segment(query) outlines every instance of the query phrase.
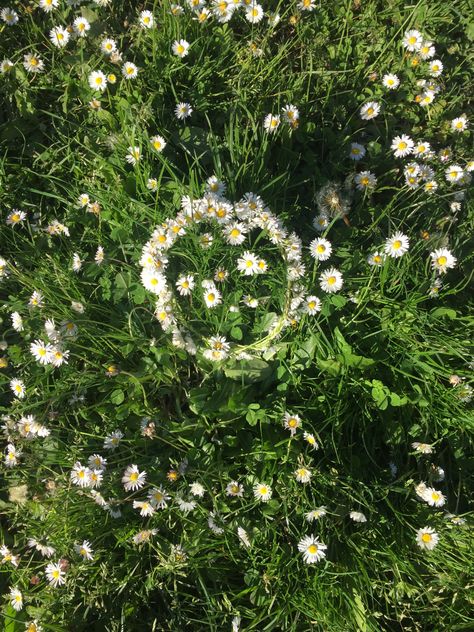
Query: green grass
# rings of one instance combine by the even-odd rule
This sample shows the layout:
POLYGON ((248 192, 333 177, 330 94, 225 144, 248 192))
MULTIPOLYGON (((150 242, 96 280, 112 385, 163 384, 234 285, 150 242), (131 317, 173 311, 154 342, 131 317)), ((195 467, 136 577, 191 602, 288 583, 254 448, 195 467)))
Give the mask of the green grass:
MULTIPOLYGON (((279 25, 247 23, 241 8, 228 24, 198 24, 187 7, 179 19, 169 13, 170 2, 113 2, 106 8, 87 1, 74 9, 64 2, 51 14, 18 2, 19 24, 0 26, 0 59, 9 58, 15 66, 1 77, 0 133, 1 255, 8 261, 8 275, 0 279, 2 351, 0 414, 4 415, 2 449, 10 443, 23 450, 16 467, 0 466, 0 541, 20 558, 18 566, 0 564, 1 616, 5 631, 18 632, 34 619, 46 630, 146 631, 231 630, 233 616, 241 616, 241 630, 299 632, 458 631, 472 629, 472 563, 469 512, 472 499, 472 406, 458 395, 472 380, 473 212, 468 180, 456 187, 444 180, 446 166, 473 161, 472 132, 452 133, 451 120, 471 111, 473 30, 467 1, 324 2, 313 12, 300 12, 296 2, 264 2, 264 12, 280 12, 279 25), (262 356, 214 365, 175 347, 154 317, 154 296, 141 285, 139 258, 156 225, 178 214, 182 196, 202 197, 206 179, 214 174, 226 183, 226 197, 234 204, 249 190, 261 196, 270 211, 303 240, 305 293, 322 299, 322 312, 295 320, 262 356), (334 248, 330 260, 316 263, 309 255, 318 191, 329 181, 341 182, 362 169, 378 177, 374 192, 353 192, 348 222, 335 220, 324 234, 334 248), (403 169, 413 156, 397 160, 389 148, 394 137, 403 133, 430 143, 435 152, 450 146, 452 159, 428 161, 439 187, 433 195, 404 186, 403 169), (426 61, 415 68, 401 41, 407 29, 419 28, 444 64, 439 93, 427 109, 415 104, 416 81, 427 76, 426 61), (44 324, 47 318, 76 323, 78 336, 66 340, 69 362, 57 369, 41 366, 30 353, 30 343, 45 337, 44 324), (96 452, 108 458, 101 493, 123 512, 115 519, 70 479, 71 468, 96 452), (372 268, 365 259, 398 230, 411 238, 408 254, 372 268), (47 35, 54 25, 69 25, 81 13, 92 25, 84 41, 72 37, 65 49, 53 48, 47 35), (125 60, 140 68, 138 78, 127 82, 98 49, 104 36, 115 38, 125 60), (149 484, 167 487, 170 505, 149 518, 141 517, 131 501, 143 499, 149 484), (457 259, 436 298, 428 296, 435 279, 429 252, 448 247, 457 259), (291 103, 301 111, 297 130, 282 123, 273 135, 264 131, 264 117, 291 103), (296 544, 310 533, 328 546, 324 561, 307 566, 296 544), (48 438, 24 439, 11 425, 30 414, 52 431, 48 438), (120 479, 130 463, 148 472, 146 489, 126 493, 120 479), (321 271, 333 265, 343 273, 344 285, 340 293, 324 294, 318 280, 321 271), (184 515, 175 504, 196 480, 207 490, 192 513, 184 515), (430 507, 416 496, 415 487, 424 480, 447 496, 443 508, 430 507), (47 562, 68 559, 65 586, 50 588, 44 574, 47 562), (98 68, 118 76, 103 94, 91 92, 87 76, 98 68), (431 552, 416 546, 416 531, 428 525, 436 529, 441 541, 431 552), (45 61, 45 73, 30 75, 22 68, 23 55, 34 50, 45 61), (49 561, 26 545, 28 538, 47 539, 57 552, 49 561), (285 410, 300 416, 304 424, 293 439, 281 423, 285 410), (371 99, 383 105, 380 116, 361 121, 359 107, 371 99), (270 483, 274 494, 267 504, 253 499, 253 483, 270 483), (151 9, 158 27, 146 31, 136 26, 140 9, 151 9), (103 450, 104 438, 118 428, 125 434, 117 451, 103 450), (44 230, 55 218, 67 226, 71 236, 50 237, 44 230), (192 44, 183 61, 170 53, 173 40, 183 38, 192 44), (351 142, 363 143, 368 153, 358 164, 347 157, 351 142), (98 216, 76 205, 82 192, 101 205, 98 216), (95 559, 82 562, 73 545, 88 539, 95 559), (192 117, 178 122, 173 111, 179 101, 192 103, 192 117), (10 587, 20 588, 25 606, 17 613, 9 604, 10 587), (8 383, 22 378, 28 392, 24 400, 14 399, 8 383), (6 217, 15 207, 28 212, 21 226, 7 226, 6 217), (134 168, 125 162, 128 146, 140 145, 143 157, 134 168), (227 497, 226 486, 233 479, 245 485, 243 498, 227 497), (396 72, 402 83, 394 92, 383 88, 382 76, 396 72), (293 472, 303 464, 313 472, 310 484, 297 483, 293 472), (158 133, 168 142, 163 153, 152 152, 148 138, 158 133), (309 525, 303 514, 324 505, 328 515, 309 525), (149 541, 137 546, 132 539, 141 529, 157 529, 149 541), (153 439, 140 432, 140 423, 145 416, 156 424, 153 439), (418 455, 411 445, 417 441, 433 445, 433 455, 418 455), (24 332, 13 330, 10 315, 17 310, 24 319, 24 332), (43 293, 43 308, 27 307, 33 290, 43 293), (303 440, 303 431, 312 432, 320 446, 313 452, 303 440), (354 510, 364 512, 368 522, 356 524, 347 515, 354 510), (252 545, 241 546, 236 528, 246 529, 252 545), (105 262, 98 267, 93 259, 99 244, 104 248, 105 262), (432 464, 445 470, 445 481, 434 482, 432 464), (71 269, 74 252, 85 261, 78 274, 71 269), (211 510, 223 532, 216 533, 207 525, 211 510), (168 471, 188 467, 172 484, 168 471), (157 192, 146 188, 150 177, 157 178, 157 192), (71 301, 82 302, 84 313, 74 312, 71 301), (94 96, 101 100, 100 111, 88 105, 94 96), (449 384, 453 374, 463 379, 460 387, 449 384), (463 193, 459 211, 450 206, 463 193), (455 525, 451 513, 467 521, 455 525), (180 561, 176 545, 187 553, 180 561)), ((286 309, 286 277, 275 247, 256 233, 235 253, 213 227, 213 248, 203 251, 187 234, 170 254, 170 283, 183 271, 195 272, 197 288, 221 264, 230 269, 223 308, 207 311, 198 292, 190 303, 179 298, 180 325, 186 318, 197 340, 219 333, 236 344, 250 345, 264 338, 268 312, 286 309), (270 274, 246 280, 231 266, 249 248, 270 262, 270 274), (228 305, 250 291, 268 298, 253 312, 228 313, 228 305)))

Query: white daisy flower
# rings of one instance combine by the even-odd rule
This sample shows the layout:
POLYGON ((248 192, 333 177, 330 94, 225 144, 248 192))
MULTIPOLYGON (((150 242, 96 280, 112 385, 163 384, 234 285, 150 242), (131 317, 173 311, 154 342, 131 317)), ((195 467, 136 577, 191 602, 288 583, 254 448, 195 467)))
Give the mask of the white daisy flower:
POLYGON ((139 24, 144 28, 151 29, 154 25, 154 18, 152 12, 147 10, 145 10, 140 12, 139 17, 139 24))
POLYGON ((126 156, 126 160, 129 164, 136 165, 141 158, 141 151, 139 147, 137 146, 131 146, 129 147, 128 148, 128 153, 126 156))
POLYGON ((83 488, 89 486, 90 482, 90 470, 88 467, 84 466, 78 461, 74 465, 70 474, 71 481, 73 484, 83 488))
POLYGON ((68 31, 62 27, 58 26, 53 28, 49 33, 49 37, 54 46, 61 48, 65 47, 69 41, 70 35, 68 31))
POLYGON ((320 507, 310 511, 305 514, 305 519, 310 523, 323 517, 327 514, 327 510, 325 506, 320 507))
POLYGON ((41 58, 37 55, 33 53, 29 53, 24 55, 23 65, 27 72, 35 74, 36 73, 41 73, 44 69, 44 63, 41 58))
POLYGON ((384 86, 385 87, 390 90, 394 90, 400 85, 400 81, 397 75, 395 74, 387 74, 383 76, 382 82, 384 86))
POLYGON ((439 273, 445 273, 448 269, 456 267, 457 260, 448 249, 442 248, 434 251, 430 253, 432 267, 439 273))
POLYGON ((245 240, 247 232, 247 228, 244 224, 237 222, 230 224, 226 225, 223 230, 223 234, 226 241, 231 245, 238 245, 242 244, 245 240))
POLYGON ((10 388, 15 396, 19 399, 23 399, 25 397, 26 393, 26 389, 23 380, 13 379, 10 382, 10 388))
POLYGON ((162 136, 158 135, 156 135, 150 138, 150 142, 153 148, 156 152, 161 153, 164 149, 166 147, 166 143, 162 136))
POLYGON ((416 536, 416 540, 417 544, 421 549, 426 550, 431 550, 435 548, 439 541, 439 536, 433 528, 425 527, 418 530, 416 536))
POLYGON ((237 264, 237 268, 243 275, 248 276, 253 276, 259 272, 258 263, 258 259, 252 252, 246 251, 241 258, 238 259, 237 264))
POLYGON ((331 268, 326 270, 321 274, 319 278, 320 284, 321 289, 325 292, 330 293, 334 293, 338 291, 342 288, 343 284, 343 279, 342 275, 336 268, 331 268))
POLYGON ((244 493, 244 486, 236 481, 232 481, 227 484, 226 489, 226 493, 228 496, 237 497, 242 497, 244 493))
POLYGON ((90 24, 86 18, 79 16, 74 20, 73 25, 73 29, 75 33, 78 37, 86 37, 87 33, 90 29, 90 24))
POLYGON ((301 418, 296 414, 294 414, 287 412, 284 413, 283 422, 284 428, 290 430, 291 437, 295 435, 298 428, 300 428, 302 424, 301 418))
POLYGON ((252 24, 258 23, 262 20, 264 13, 262 7, 257 2, 253 2, 246 8, 245 16, 248 22, 252 24))
POLYGON ((19 589, 11 587, 10 592, 9 598, 10 604, 15 611, 19 612, 23 607, 23 599, 21 591, 19 589))
POLYGON ((180 295, 182 296, 186 296, 190 295, 195 286, 194 275, 181 275, 176 282, 176 286, 180 295))
POLYGON ((350 511, 349 516, 354 522, 363 523, 367 522, 367 519, 365 515, 361 512, 355 511, 350 511))
POLYGON ((88 80, 89 86, 94 90, 98 90, 102 92, 106 89, 107 81, 105 74, 101 71, 94 71, 89 75, 88 80))
POLYGON ((302 483, 306 483, 310 482, 312 476, 312 472, 308 469, 304 467, 299 467, 294 473, 295 477, 297 481, 302 483))
POLYGON ((311 535, 312 536, 306 536, 299 541, 298 546, 298 550, 303 553, 303 558, 306 564, 312 564, 320 561, 325 558, 327 546, 319 541, 316 537, 311 535))
POLYGON ((30 352, 34 357, 40 364, 45 365, 49 364, 52 360, 52 356, 53 348, 49 343, 45 343, 39 340, 35 340, 34 342, 30 344, 30 352))
POLYGON ((332 247, 331 243, 327 240, 323 238, 315 238, 310 244, 309 248, 311 256, 318 261, 326 261, 330 256, 332 252, 332 247))
POLYGON ((408 136, 403 134, 394 138, 391 145, 391 148, 394 153, 395 157, 405 157, 413 152, 414 144, 413 140, 408 136))
POLYGON ((11 26, 15 25, 19 20, 19 16, 15 10, 8 7, 1 9, 0 15, 1 19, 5 22, 6 25, 11 26))
POLYGON ((405 32, 402 43, 404 47, 410 52, 418 51, 421 48, 423 40, 422 36, 420 32, 414 29, 405 32))
POLYGON ((264 120, 264 128, 267 132, 272 133, 276 131, 280 124, 280 120, 281 120, 279 115, 274 115, 270 113, 271 114, 267 114, 264 120))
POLYGON ((372 266, 378 266, 378 267, 382 265, 384 260, 383 254, 377 251, 367 257, 367 262, 372 266))
POLYGON ((182 58, 188 55, 188 51, 190 44, 185 40, 182 39, 178 41, 174 41, 172 45, 172 52, 177 56, 181 58, 182 58))
POLYGON ((451 121, 451 130, 457 132, 462 132, 466 130, 468 125, 468 121, 467 116, 463 115, 457 118, 456 118, 451 121))
POLYGON ((443 65, 441 61, 439 60, 434 60, 430 62, 429 67, 429 71, 431 76, 436 77, 440 76, 442 73, 443 69, 443 65))
POLYGON ((193 111, 193 109, 189 103, 187 103, 181 102, 176 105, 175 110, 175 115, 179 120, 183 120, 191 115, 193 111))
POLYGON ((58 563, 50 563, 46 566, 45 573, 48 580, 51 586, 56 587, 65 584, 65 572, 62 570, 60 562, 58 563))
POLYGON ((164 509, 168 506, 167 502, 170 498, 169 494, 160 486, 159 488, 153 487, 148 493, 148 499, 152 505, 156 509, 164 509))
POLYGON ((377 183, 377 179, 375 175, 369 171, 362 171, 354 176, 354 181, 358 190, 364 190, 371 189, 375 187, 377 183))
POLYGON ((138 68, 134 63, 130 62, 125 62, 122 67, 122 73, 123 77, 127 80, 131 80, 137 77, 138 73, 138 68))
POLYGON ((364 146, 358 143, 351 143, 350 149, 349 152, 349 156, 352 160, 357 161, 361 160, 366 154, 366 150, 364 146))
POLYGON ((370 101, 372 102, 368 102, 361 106, 360 111, 360 116, 362 120, 370 120, 374 118, 379 114, 381 107, 379 103, 370 101))
POLYGON ((268 502, 272 495, 272 490, 269 484, 257 482, 253 487, 254 496, 256 500, 260 500, 262 502, 268 502))
POLYGON ((101 41, 100 48, 101 50, 104 54, 109 56, 117 50, 117 46, 115 40, 108 38, 105 39, 101 41))
POLYGON ((393 258, 398 258, 404 255, 408 251, 409 247, 409 238, 401 232, 397 232, 387 239, 385 243, 384 250, 385 254, 393 258))
POLYGON ((215 307, 222 302, 221 294, 214 285, 210 287, 205 289, 203 296, 206 306, 206 307, 211 308, 215 307))
POLYGON ((321 311, 322 304, 320 300, 317 296, 310 295, 305 298, 305 312, 310 315, 314 315, 321 311))
POLYGON ((419 56, 424 60, 430 59, 430 58, 434 57, 435 53, 435 48, 432 43, 433 42, 425 41, 427 42, 423 42, 418 52, 419 56))
POLYGON ((92 548, 88 540, 84 540, 81 544, 74 545, 74 550, 84 559, 90 561, 94 559, 93 554, 92 548))
POLYGON ((137 465, 133 464, 133 465, 128 466, 125 470, 121 480, 124 487, 125 491, 135 491, 141 488, 145 484, 147 475, 146 472, 139 472, 137 465))
POLYGON ((140 509, 140 515, 143 517, 147 517, 151 516, 155 513, 156 509, 152 506, 150 502, 146 501, 133 501, 133 508, 138 509, 140 509))
POLYGON ((456 183, 463 179, 464 173, 463 169, 458 165, 454 164, 449 167, 445 170, 445 177, 448 182, 456 183))

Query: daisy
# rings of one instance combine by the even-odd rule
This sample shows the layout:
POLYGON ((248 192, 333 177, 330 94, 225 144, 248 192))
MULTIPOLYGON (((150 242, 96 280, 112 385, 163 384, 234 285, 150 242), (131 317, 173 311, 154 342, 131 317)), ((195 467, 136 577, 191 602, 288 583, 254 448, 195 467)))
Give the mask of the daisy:
POLYGON ((253 24, 257 23, 261 21, 263 17, 263 11, 262 7, 258 3, 252 2, 246 10, 245 15, 246 18, 249 23, 253 24))
POLYGON ((131 80, 137 77, 138 73, 138 68, 134 63, 130 62, 125 62, 123 66, 122 67, 122 74, 125 79, 130 80, 131 80))
POLYGON ((365 515, 361 512, 355 511, 350 511, 349 516, 354 522, 363 523, 367 522, 367 519, 365 515))
POLYGON ((17 12, 13 9, 7 7, 7 8, 2 9, 1 13, 0 14, 1 19, 9 26, 11 26, 17 23, 19 19, 17 12))
POLYGON ((221 294, 214 285, 205 290, 203 296, 207 308, 213 308, 222 303, 221 294))
POLYGON ((329 220, 326 214, 321 214, 317 216, 316 216, 313 221, 312 223, 314 228, 319 232, 321 232, 325 230, 329 225, 329 220))
POLYGON ((467 116, 463 115, 457 118, 456 118, 451 121, 451 130, 457 132, 462 132, 466 130, 468 125, 468 121, 467 116))
POLYGON ((449 167, 445 170, 445 177, 447 181, 455 183, 461 181, 464 175, 464 170, 458 165, 454 164, 449 167))
POLYGON ((321 311, 321 302, 319 298, 315 296, 311 295, 305 298, 305 312, 312 316, 321 311))
POLYGON ((300 1, 297 6, 301 11, 312 11, 316 8, 315 1, 316 0, 300 0, 300 1))
POLYGON ((56 47, 61 48, 65 47, 69 41, 70 35, 68 31, 59 26, 54 28, 49 32, 49 37, 51 41, 56 47))
POLYGON ((153 148, 156 152, 161 153, 164 149, 166 147, 166 143, 162 136, 158 135, 156 135, 150 138, 150 142, 153 148))
POLYGON ((427 502, 429 506, 440 507, 444 506, 446 502, 446 499, 442 492, 430 487, 426 487, 423 492, 422 498, 427 502))
POLYGON ((283 120, 293 126, 296 124, 299 118, 299 112, 297 108, 290 104, 285 106, 284 106, 282 110, 282 114, 283 120))
POLYGON ((15 226, 21 223, 25 220, 27 216, 25 212, 20 210, 15 209, 9 213, 6 219, 6 224, 8 225, 15 226))
POLYGON ((452 254, 449 250, 441 248, 434 251, 430 253, 431 260, 432 266, 438 273, 445 273, 448 269, 456 267, 457 260, 452 254))
POLYGON ((323 261, 328 260, 332 252, 332 247, 331 243, 327 240, 323 238, 315 238, 310 244, 309 248, 311 256, 318 261, 323 261))
POLYGON ((121 480, 123 484, 126 491, 135 491, 141 488, 145 484, 147 473, 139 471, 137 465, 129 465, 125 470, 121 480))
POLYGON ((417 544, 421 549, 426 550, 431 550, 435 548, 439 541, 439 536, 433 528, 425 527, 418 530, 416 536, 416 540, 417 544))
POLYGON ((278 115, 274 115, 270 113, 271 114, 267 114, 264 120, 264 128, 267 132, 272 133, 276 131, 276 130, 280 124, 280 116, 278 115))
POLYGON ((383 263, 383 254, 378 251, 372 254, 371 254, 367 257, 367 261, 369 265, 374 266, 381 266, 383 263))
POLYGON ((90 469, 79 462, 76 462, 73 467, 70 474, 71 482, 76 485, 80 487, 88 487, 90 483, 90 469))
POLYGON ((429 143, 425 141, 421 141, 415 145, 413 149, 413 154, 417 156, 419 156, 428 157, 431 153, 431 147, 429 143))
POLYGON ((300 428, 302 424, 300 417, 296 414, 292 414, 285 411, 283 421, 284 428, 290 430, 291 437, 295 435, 298 428, 300 428))
POLYGON ((390 90, 394 90, 395 89, 400 85, 400 81, 397 75, 395 74, 385 74, 382 80, 383 85, 390 90))
POLYGON ((73 29, 75 33, 78 37, 86 37, 87 33, 90 29, 90 25, 86 18, 80 16, 75 19, 73 23, 73 29))
POLYGON ((18 312, 13 312, 11 315, 12 325, 13 329, 18 332, 20 332, 24 330, 23 322, 22 318, 18 312))
POLYGON ((59 4, 59 0, 39 0, 39 7, 44 11, 48 13, 52 11, 53 9, 57 8, 59 4))
POLYGON ((154 178, 149 178, 147 181, 147 186, 146 184, 148 190, 155 192, 158 190, 158 181, 154 178))
POLYGON ((141 280, 144 287, 148 290, 157 295, 160 295, 166 288, 166 279, 161 271, 157 271, 156 269, 152 268, 144 268, 141 273, 141 280))
POLYGON ((175 41, 172 45, 172 52, 177 56, 181 58, 182 58, 188 55, 188 50, 190 45, 187 41, 182 39, 183 40, 175 41))
POLYGON ((362 159, 365 155, 366 154, 366 150, 364 146, 358 143, 351 143, 349 154, 349 157, 353 160, 358 161, 362 159))
POLYGON ((435 98, 435 92, 431 90, 426 90, 421 96, 420 94, 419 102, 420 106, 425 107, 433 102, 435 98))
POLYGON ((183 498, 177 497, 176 500, 176 505, 177 503, 179 509, 182 513, 187 514, 195 509, 197 505, 196 501, 192 500, 184 500, 183 498))
POLYGON ((305 431, 303 434, 303 438, 313 450, 315 450, 319 448, 319 446, 316 439, 314 435, 305 431))
POLYGON ((385 254, 393 258, 398 258, 404 255, 408 251, 409 247, 409 238, 401 232, 396 232, 395 234, 387 239, 385 243, 384 250, 385 254))
POLYGON ((255 499, 264 502, 268 502, 272 495, 272 489, 268 484, 264 483, 256 483, 253 487, 253 491, 255 499))
POLYGON ((298 482, 304 483, 308 483, 311 479, 312 475, 311 471, 304 467, 299 467, 294 473, 295 477, 298 482))
POLYGON ((354 176, 354 181, 358 190, 364 190, 376 187, 377 179, 374 174, 369 171, 362 171, 354 176))
POLYGON ((320 282, 320 286, 322 290, 328 293, 333 293, 338 291, 342 288, 343 284, 343 279, 342 275, 338 270, 334 268, 330 268, 322 273, 319 278, 320 282))
POLYGON ((303 557, 304 561, 308 564, 312 564, 320 561, 325 558, 327 546, 319 541, 315 536, 306 536, 298 542, 298 550, 303 553, 303 557))
POLYGON ((315 509, 305 514, 305 519, 310 523, 323 517, 327 514, 327 511, 325 506, 321 506, 321 507, 315 509))
POLYGON ((190 486, 190 493, 195 496, 201 498, 203 497, 205 493, 205 489, 203 485, 201 483, 197 482, 193 482, 190 486))
POLYGON ((112 55, 117 49, 116 43, 115 40, 107 38, 108 39, 105 39, 101 42, 100 47, 101 51, 106 55, 112 55))
POLYGON ((16 398, 22 399, 26 396, 26 391, 25 386, 23 381, 16 379, 12 379, 10 382, 10 388, 14 394, 16 398))
POLYGON ((231 245, 238 245, 242 244, 245 240, 247 231, 246 227, 242 224, 238 222, 227 225, 224 230, 224 237, 227 242, 231 245))
POLYGON ((424 60, 430 59, 430 58, 434 57, 435 53, 435 48, 432 43, 433 42, 426 41, 428 42, 423 42, 418 52, 419 56, 424 60))
POLYGON ((150 11, 146 10, 140 12, 139 17, 139 24, 144 28, 152 28, 154 25, 154 20, 153 15, 150 11))
POLYGON ((14 66, 13 62, 11 60, 7 59, 3 59, 0 63, 0 73, 5 74, 9 72, 14 66))
POLYGON ((18 449, 11 443, 7 445, 6 452, 4 459, 4 464, 5 462, 6 467, 15 467, 18 463, 18 459, 21 454, 21 450, 18 449))
POLYGON ((434 77, 437 77, 441 75, 443 70, 443 65, 441 61, 439 60, 434 60, 430 62, 429 67, 430 75, 434 77))
POLYGON ((370 120, 374 118, 379 114, 381 107, 377 102, 368 102, 360 107, 360 117, 364 120, 370 120))
POLYGON ((54 587, 65 584, 65 574, 61 567, 61 562, 57 563, 49 563, 46 567, 45 572, 46 576, 49 581, 50 585, 54 587))
POLYGON ((252 276, 259 272, 258 263, 258 259, 252 252, 246 251, 241 258, 238 259, 237 264, 237 268, 243 275, 248 276, 252 276))
POLYGON ((194 275, 181 275, 176 282, 176 286, 180 295, 182 296, 186 296, 190 295, 195 286, 194 275))
POLYGON ((49 343, 45 343, 39 340, 37 340, 30 344, 30 352, 34 357, 40 364, 45 365, 49 364, 52 360, 53 351, 53 347, 49 343))
POLYGON ((392 142, 391 148, 394 153, 395 157, 405 157, 413 152, 414 144, 413 140, 407 135, 403 134, 403 135, 395 137, 392 142))
POLYGON ((43 296, 40 292, 35 290, 32 294, 27 304, 31 307, 42 307, 43 305, 43 296))
POLYGON ((148 492, 148 499, 149 501, 155 509, 165 509, 167 506, 167 502, 170 498, 166 491, 161 487, 158 488, 154 487, 148 492))
POLYGON ((429 444, 425 443, 418 442, 414 442, 410 445, 415 451, 420 453, 423 454, 432 454, 433 452, 433 446, 429 444))
POLYGON ((230 349, 230 345, 227 341, 225 337, 221 336, 213 336, 207 341, 211 349, 225 352, 226 354, 230 349))
POLYGON ((41 73, 44 69, 44 63, 39 56, 33 53, 24 55, 23 67, 24 66, 27 72, 32 73, 41 73))
POLYGON ((223 196, 226 190, 226 186, 225 183, 218 179, 217 176, 213 175, 207 179, 206 184, 206 190, 217 196, 223 196))
POLYGON ((232 481, 226 485, 226 493, 228 496, 237 497, 242 497, 244 493, 244 486, 236 481, 232 481))
POLYGON ((421 48, 423 40, 420 32, 414 29, 405 32, 402 43, 404 47, 410 52, 418 51, 421 48))
POLYGON ((10 590, 9 600, 12 607, 15 611, 20 611, 23 607, 23 599, 22 594, 20 590, 12 587, 10 590))
POLYGON ((132 146, 128 147, 128 153, 126 156, 126 160, 129 164, 134 165, 136 165, 141 158, 141 151, 139 147, 137 146, 132 146))
POLYGON ((84 559, 89 561, 94 559, 92 553, 92 549, 89 541, 85 540, 80 544, 76 544, 74 547, 75 551, 84 559))
POLYGON ((152 506, 150 502, 146 501, 133 501, 133 508, 138 509, 140 509, 140 515, 143 517, 147 517, 151 516, 155 513, 156 509, 152 506))
POLYGON ((187 103, 181 102, 176 105, 175 110, 175 115, 179 120, 183 120, 191 115, 193 111, 193 109, 189 103, 187 103))
POLYGON ((107 83, 107 79, 105 75, 102 71, 94 71, 89 75, 88 80, 89 86, 94 90, 104 91, 106 87, 107 83))
POLYGON ((94 257, 95 263, 99 266, 103 263, 105 254, 104 255, 104 250, 102 246, 99 246, 96 252, 94 257))

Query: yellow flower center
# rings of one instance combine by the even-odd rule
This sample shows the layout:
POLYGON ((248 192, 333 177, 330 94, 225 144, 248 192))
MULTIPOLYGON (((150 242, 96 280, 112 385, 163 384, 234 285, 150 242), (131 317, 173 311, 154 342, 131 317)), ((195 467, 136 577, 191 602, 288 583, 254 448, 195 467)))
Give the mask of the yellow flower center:
POLYGON ((330 285, 332 285, 336 283, 336 277, 334 276, 330 276, 329 278, 328 276, 327 283, 330 285))
POLYGON ((324 244, 319 244, 316 249, 318 253, 324 253, 326 250, 326 248, 324 244))
POLYGON ((456 124, 456 127, 459 129, 463 127, 463 123, 460 121, 459 120, 456 124))
POLYGON ((138 475, 139 476, 137 472, 134 472, 130 474, 130 480, 134 482, 138 479, 138 475))
POLYGON ((95 80, 96 85, 102 85, 103 82, 103 78, 101 76, 97 76, 95 80))
POLYGON ((402 150, 406 149, 407 145, 407 143, 403 141, 400 141, 398 145, 398 149, 402 150))
POLYGON ((367 114, 372 115, 374 113, 374 109, 371 107, 369 107, 367 111, 367 114))
POLYGON ((416 43, 417 39, 416 37, 412 36, 408 39, 410 45, 414 45, 416 43))
POLYGON ((447 257, 445 256, 441 256, 437 258, 437 263, 441 266, 445 265, 447 262, 447 257))
POLYGON ((213 293, 209 293, 207 296, 208 301, 210 302, 214 302, 215 298, 215 294, 213 293))
POLYGON ((11 220, 14 222, 16 222, 20 221, 20 215, 16 213, 11 216, 11 220))
POLYGON ((22 386, 17 384, 15 387, 16 392, 20 393, 21 392, 23 391, 22 386))
POLYGON ((185 48, 180 44, 177 46, 177 50, 178 54, 182 54, 184 52, 185 48))
POLYGON ((288 421, 288 426, 292 428, 296 427, 297 426, 297 422, 296 418, 290 418, 288 421))
POLYGON ((432 539, 432 535, 428 533, 423 533, 421 537, 422 541, 426 543, 430 542, 432 539))
POLYGON ((354 155, 358 155, 360 154, 360 150, 357 148, 352 148, 352 154, 354 155))
POLYGON ((261 486, 259 491, 262 496, 267 494, 268 492, 268 488, 265 486, 261 486))
POLYGON ((402 242, 400 240, 396 240, 393 244, 392 246, 394 250, 398 250, 402 246, 402 242))
POLYGON ((52 571, 52 576, 54 579, 58 579, 60 576, 60 571, 56 569, 52 571))
POLYGON ((312 554, 316 554, 318 552, 318 548, 315 544, 311 544, 308 548, 308 553, 312 554))
POLYGON ((311 309, 314 309, 316 307, 316 303, 315 301, 311 301, 308 303, 308 307, 311 309))
POLYGON ((241 231, 239 229, 235 228, 231 230, 230 235, 233 239, 234 238, 238 237, 241 233, 241 231))

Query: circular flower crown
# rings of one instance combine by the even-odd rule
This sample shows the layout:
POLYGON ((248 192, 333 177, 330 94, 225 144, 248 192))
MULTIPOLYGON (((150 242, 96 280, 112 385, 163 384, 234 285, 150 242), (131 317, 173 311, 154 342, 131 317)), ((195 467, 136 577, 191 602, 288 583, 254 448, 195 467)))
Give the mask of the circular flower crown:
POLYGON ((210 178, 205 195, 199 199, 183 198, 181 211, 158 226, 143 249, 140 261, 142 268, 141 278, 145 289, 156 295, 155 316, 165 332, 170 333, 174 345, 213 362, 219 362, 228 358, 247 359, 263 354, 283 330, 297 320, 304 298, 304 289, 300 282, 306 271, 302 261, 302 242, 295 233, 288 233, 279 218, 272 214, 258 195, 247 193, 236 204, 223 197, 225 186, 214 178, 210 178))

